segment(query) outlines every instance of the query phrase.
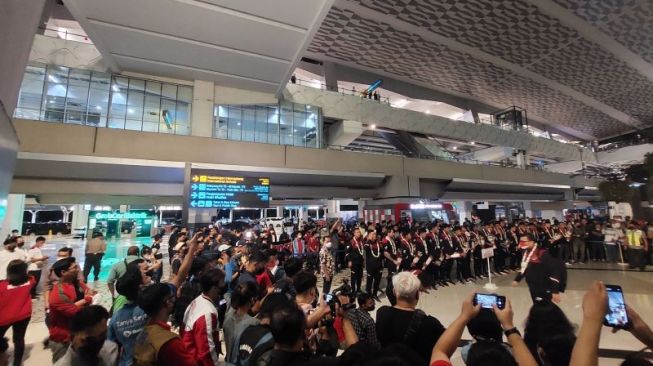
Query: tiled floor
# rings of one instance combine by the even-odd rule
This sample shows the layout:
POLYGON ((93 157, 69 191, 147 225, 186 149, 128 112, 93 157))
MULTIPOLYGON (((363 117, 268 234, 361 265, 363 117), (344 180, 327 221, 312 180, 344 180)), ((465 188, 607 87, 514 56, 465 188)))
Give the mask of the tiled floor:
MULTIPOLYGON (((601 280, 608 284, 620 284, 623 288, 627 303, 634 307, 649 324, 653 324, 653 276, 652 272, 624 271, 623 266, 600 263, 593 263, 582 266, 573 266, 568 272, 569 281, 568 288, 560 305, 573 323, 580 324, 582 317, 581 303, 584 292, 595 279, 601 280)), ((446 326, 457 317, 461 302, 470 292, 486 292, 483 288, 484 282, 479 281, 475 283, 445 287, 421 296, 419 307, 428 313, 436 317, 446 326)), ((33 302, 33 316, 26 337, 27 348, 24 364, 37 366, 50 365, 50 351, 43 348, 42 342, 47 336, 47 329, 43 321, 43 303, 40 299, 33 302)), ((523 322, 531 305, 530 297, 524 282, 518 287, 510 287, 513 275, 498 277, 495 282, 498 286, 497 293, 507 296, 512 302, 515 315, 515 321, 523 330, 523 322)), ((638 350, 644 347, 633 336, 626 332, 612 334, 609 328, 603 328, 600 346, 606 349, 638 350)), ((60 238, 47 241, 45 252, 52 257, 58 247, 69 246, 74 248, 74 255, 82 261, 83 242, 79 240, 60 238)), ((103 294, 102 303, 108 306, 110 302, 110 297, 104 280, 110 264, 108 257, 104 262, 100 282, 90 282, 91 286, 103 294)), ((123 239, 111 244, 109 250, 116 255, 124 256, 128 247, 134 244, 142 244, 148 240, 123 239)), ((620 361, 614 360, 602 359, 600 365, 618 365, 620 361)), ((345 271, 335 278, 334 288, 340 285, 340 278, 348 275, 345 271)), ((464 365, 459 356, 455 356, 454 365, 464 365)), ((382 305, 388 302, 382 297, 382 305)), ((469 335, 465 333, 463 337, 468 339, 469 335)))

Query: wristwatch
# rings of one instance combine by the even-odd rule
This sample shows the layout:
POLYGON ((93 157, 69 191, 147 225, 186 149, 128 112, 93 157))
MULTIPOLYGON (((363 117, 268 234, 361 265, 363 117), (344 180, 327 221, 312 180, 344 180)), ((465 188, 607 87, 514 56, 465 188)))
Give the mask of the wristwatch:
POLYGON ((504 334, 507 338, 508 337, 513 334, 516 334, 520 336, 521 338, 521 334, 517 328, 518 327, 514 327, 504 331, 504 334))

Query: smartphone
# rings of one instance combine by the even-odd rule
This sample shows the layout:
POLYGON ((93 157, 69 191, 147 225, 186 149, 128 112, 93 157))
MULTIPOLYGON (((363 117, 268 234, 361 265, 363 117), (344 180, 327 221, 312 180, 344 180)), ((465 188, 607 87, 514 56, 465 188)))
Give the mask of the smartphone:
POLYGON ((622 289, 619 285, 606 285, 606 288, 608 296, 608 312, 604 320, 604 325, 615 328, 627 328, 630 324, 627 314, 625 302, 622 289))
POLYGON ((325 295, 324 293, 325 301, 328 303, 332 301, 333 297, 333 295, 329 293, 326 293, 325 295))
POLYGON ((494 304, 500 309, 504 309, 505 307, 506 300, 505 296, 503 296, 492 294, 484 294, 476 293, 474 299, 474 305, 480 304, 482 308, 492 309, 494 304))

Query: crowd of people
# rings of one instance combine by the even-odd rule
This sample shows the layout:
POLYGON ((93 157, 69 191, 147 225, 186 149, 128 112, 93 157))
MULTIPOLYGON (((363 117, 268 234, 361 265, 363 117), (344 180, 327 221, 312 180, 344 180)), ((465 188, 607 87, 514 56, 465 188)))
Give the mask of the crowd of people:
MULTIPOLYGON (((230 230, 218 225, 195 229, 176 227, 169 235, 167 259, 162 249, 163 235, 154 235, 151 246, 134 246, 111 268, 107 286, 113 302, 109 309, 99 305, 99 295, 86 283, 91 272, 97 281, 100 260, 107 247, 99 234, 87 243, 83 272, 70 248, 60 248, 44 282, 43 292, 49 336, 47 342, 54 365, 338 365, 450 365, 450 358, 459 346, 465 326, 473 338, 460 352, 467 365, 597 365, 598 339, 607 309, 606 287, 597 281, 588 291, 583 302, 583 323, 577 331, 557 304, 566 286, 566 266, 588 261, 628 261, 632 267, 642 269, 651 260, 648 247, 653 231, 644 221, 601 222, 580 218, 562 222, 532 219, 509 223, 505 220, 489 223, 401 222, 359 223, 348 228, 343 222, 300 224, 290 232, 277 233, 273 227, 253 226, 230 230), (515 284, 525 277, 533 301, 522 337, 515 325, 510 299, 504 308, 480 309, 471 296, 463 302, 459 318, 445 326, 435 316, 418 309, 420 296, 427 291, 511 272, 515 274, 515 284), (336 284, 334 279, 341 270, 347 278, 336 284), (385 295, 390 305, 375 307, 385 295), (163 278, 163 266, 170 266, 170 276, 163 278)), ((28 251, 21 236, 13 235, 6 240, 0 255, 0 350, 5 361, 9 342, 3 336, 12 327, 13 365, 21 365, 25 347, 24 336, 32 314, 32 299, 49 258, 40 251, 46 239, 39 236, 28 251)), ((653 333, 633 308, 627 308, 632 325, 628 330, 647 346, 653 346, 653 333)), ((624 361, 625 365, 643 364, 634 358, 624 361)))

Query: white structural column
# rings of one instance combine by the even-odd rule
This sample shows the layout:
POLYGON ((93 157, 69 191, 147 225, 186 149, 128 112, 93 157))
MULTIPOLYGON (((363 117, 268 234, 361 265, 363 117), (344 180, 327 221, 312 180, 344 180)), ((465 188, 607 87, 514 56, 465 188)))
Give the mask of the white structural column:
POLYGON ((340 217, 340 208, 339 210, 340 205, 340 201, 338 200, 329 200, 327 203, 327 212, 326 217, 329 218, 335 218, 340 217))
POLYGON ((0 228, 0 238, 4 239, 15 229, 20 231, 21 233, 22 229, 23 217, 25 205, 25 194, 9 194, 7 201, 7 210, 4 219, 0 228))
POLYGON ((328 130, 327 142, 328 146, 347 146, 362 134, 363 130, 362 123, 360 122, 348 120, 343 120, 343 121, 334 123, 328 130))
POLYGON ((193 136, 204 137, 212 137, 213 123, 214 99, 215 86, 213 82, 209 81, 195 80, 194 84, 191 125, 191 133, 193 136))
POLYGON ((89 215, 89 211, 84 209, 84 205, 78 204, 73 206, 72 229, 86 227, 88 223, 89 215))
POLYGON ((473 203, 469 201, 456 201, 456 207, 458 210, 459 222, 464 222, 466 218, 467 219, 471 220, 473 203))

